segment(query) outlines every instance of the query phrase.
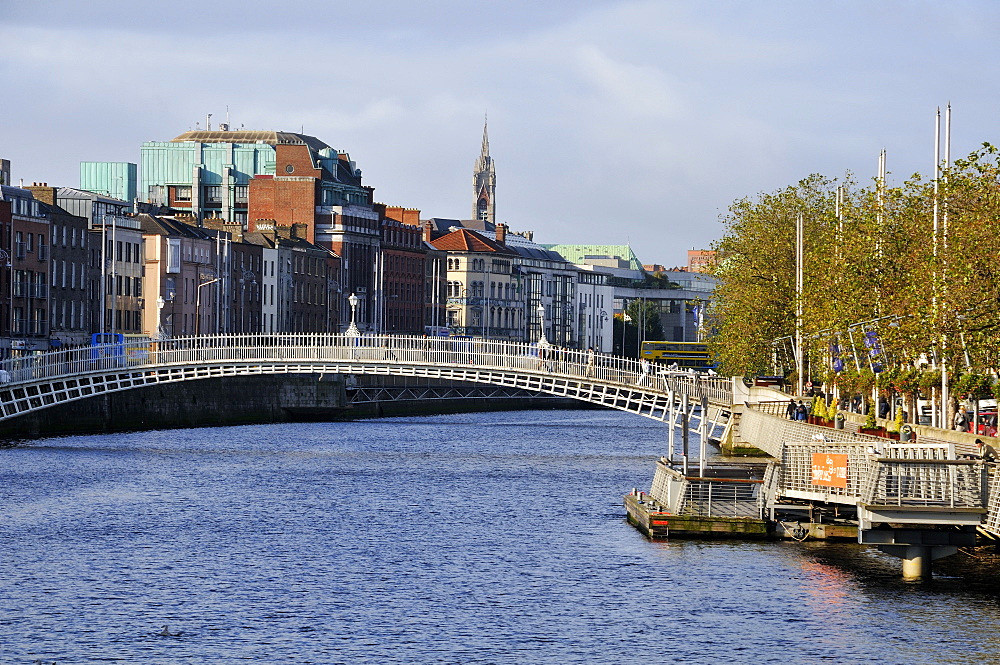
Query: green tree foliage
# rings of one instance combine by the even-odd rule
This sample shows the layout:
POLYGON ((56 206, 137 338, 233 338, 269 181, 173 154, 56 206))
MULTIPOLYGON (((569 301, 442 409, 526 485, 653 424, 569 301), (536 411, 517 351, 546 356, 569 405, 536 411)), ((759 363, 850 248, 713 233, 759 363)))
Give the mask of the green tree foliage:
MULTIPOLYGON (((915 175, 898 186, 886 187, 877 181, 862 188, 848 175, 838 180, 815 175, 778 191, 735 201, 723 219, 725 234, 715 245, 716 255, 712 271, 718 280, 709 317, 712 349, 726 374, 772 373, 774 341, 796 335, 795 260, 795 224, 800 213, 805 226, 802 328, 811 377, 830 379, 830 344, 839 344, 847 369, 898 368, 903 372, 879 383, 879 389, 911 392, 918 381, 905 371, 945 359, 951 372, 996 376, 1000 363, 1000 265, 993 248, 1000 212, 1000 168, 997 148, 988 144, 946 170, 936 182, 915 175), (883 353, 872 359, 863 342, 866 331, 876 332, 883 353)), ((863 390, 874 385, 869 371, 836 382, 863 390)))

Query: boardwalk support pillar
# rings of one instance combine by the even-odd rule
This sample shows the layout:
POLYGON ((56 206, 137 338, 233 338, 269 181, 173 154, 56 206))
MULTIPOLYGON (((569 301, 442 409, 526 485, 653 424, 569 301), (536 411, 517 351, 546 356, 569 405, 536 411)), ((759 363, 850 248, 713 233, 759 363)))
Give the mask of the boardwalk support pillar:
POLYGON ((958 550, 957 546, 902 545, 901 545, 879 545, 880 551, 902 559, 902 575, 904 580, 923 580, 930 579, 932 575, 932 561, 941 558, 955 554, 958 550))
POLYGON ((875 545, 882 552, 901 559, 903 578, 909 580, 930 579, 931 575, 932 561, 954 554, 962 547, 973 547, 976 542, 975 526, 965 525, 956 530, 954 526, 947 528, 893 528, 859 529, 858 538, 861 544, 875 545))

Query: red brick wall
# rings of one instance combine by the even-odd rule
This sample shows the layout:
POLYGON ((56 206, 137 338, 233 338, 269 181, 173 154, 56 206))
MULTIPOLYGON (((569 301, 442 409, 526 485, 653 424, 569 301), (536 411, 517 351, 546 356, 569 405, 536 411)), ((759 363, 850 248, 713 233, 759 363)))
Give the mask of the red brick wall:
POLYGON ((276 158, 275 177, 282 177, 290 176, 299 177, 312 177, 317 179, 321 177, 321 170, 314 167, 308 146, 302 145, 286 145, 278 144, 276 148, 276 158), (291 172, 288 167, 292 168, 291 172))
POLYGON ((289 180, 278 177, 272 178, 254 178, 250 180, 248 210, 248 224, 251 231, 256 231, 256 220, 264 219, 273 220, 280 226, 290 227, 294 224, 304 224, 307 228, 306 239, 315 242, 315 214, 318 183, 317 179, 301 180, 297 179, 289 180))

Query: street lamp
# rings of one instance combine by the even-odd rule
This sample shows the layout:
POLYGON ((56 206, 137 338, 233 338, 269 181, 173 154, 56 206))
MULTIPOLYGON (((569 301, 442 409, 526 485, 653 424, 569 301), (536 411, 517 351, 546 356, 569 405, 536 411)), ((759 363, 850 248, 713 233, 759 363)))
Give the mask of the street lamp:
POLYGON ((246 269, 242 269, 241 275, 239 282, 241 289, 241 323, 240 332, 245 334, 245 288, 246 282, 249 278, 252 287, 256 287, 257 283, 254 271, 246 269))
POLYGON ((361 333, 356 324, 356 309, 360 301, 360 299, 352 292, 348 298, 348 301, 351 307, 351 322, 345 333, 346 334, 358 337, 362 334, 361 333))
MULTIPOLYGON (((202 288, 213 283, 220 281, 220 277, 216 277, 198 284, 196 290, 196 301, 195 336, 200 335, 200 315, 201 293, 202 288)), ((203 279, 212 276, 209 274, 200 274, 198 278, 203 279)))
POLYGON ((603 351, 603 342, 604 324, 609 318, 607 311, 602 309, 599 315, 599 327, 594 336, 594 344, 597 348, 598 351, 603 351))
POLYGON ((166 338, 165 332, 162 320, 162 310, 166 302, 162 295, 156 297, 157 311, 157 339, 162 340, 166 338))

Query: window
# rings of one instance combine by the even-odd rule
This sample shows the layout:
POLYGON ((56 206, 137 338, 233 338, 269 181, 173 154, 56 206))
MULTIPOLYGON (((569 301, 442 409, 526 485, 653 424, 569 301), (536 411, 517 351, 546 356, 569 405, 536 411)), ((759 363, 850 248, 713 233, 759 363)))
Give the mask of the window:
POLYGON ((238 185, 234 187, 234 198, 236 203, 246 203, 248 199, 248 185, 238 185))
POLYGON ((221 203, 222 199, 222 187, 218 185, 205 186, 205 199, 207 203, 221 203))
POLYGON ((191 186, 175 186, 174 189, 174 195, 175 201, 191 201, 191 186))

